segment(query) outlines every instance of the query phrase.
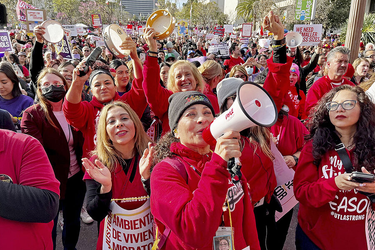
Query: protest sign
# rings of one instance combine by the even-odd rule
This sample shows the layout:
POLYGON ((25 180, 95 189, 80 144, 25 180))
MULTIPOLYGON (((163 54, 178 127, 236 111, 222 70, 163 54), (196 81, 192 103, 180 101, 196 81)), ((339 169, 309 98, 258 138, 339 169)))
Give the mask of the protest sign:
POLYGON ((218 45, 218 50, 220 53, 220 55, 224 56, 228 56, 230 55, 229 51, 229 47, 226 43, 222 43, 218 45))
POLYGON ((190 62, 197 61, 201 64, 202 64, 206 61, 206 57, 205 56, 201 56, 201 57, 188 58, 186 59, 190 62))
POLYGON ((70 32, 70 36, 77 36, 77 29, 75 25, 62 25, 64 29, 69 30, 70 32))
POLYGON ((224 25, 225 34, 226 33, 233 33, 233 25, 224 25))
POLYGON ((275 216, 275 220, 277 221, 281 218, 295 206, 299 202, 295 198, 293 188, 294 170, 290 169, 286 164, 284 159, 282 155, 274 143, 271 143, 271 151, 274 157, 273 164, 274 162, 274 169, 277 181, 277 186, 275 189, 275 194, 277 198, 282 206, 283 211, 281 213, 276 211, 275 216))
POLYGON ((72 58, 72 57, 70 48, 68 40, 66 36, 64 34, 64 38, 61 41, 56 44, 55 43, 56 52, 57 54, 62 56, 64 58, 69 60, 74 58, 72 58))
POLYGON ((209 33, 209 34, 206 35, 206 39, 208 39, 209 40, 214 38, 214 34, 209 33))
POLYGON ((19 21, 25 22, 26 20, 26 14, 25 10, 28 9, 36 9, 36 7, 21 0, 18 0, 17 7, 16 5, 16 10, 17 16, 19 21))
POLYGON ((29 22, 38 22, 40 23, 46 20, 46 11, 44 10, 30 9, 26 9, 26 21, 29 22))
POLYGON ((244 44, 248 44, 249 42, 249 38, 241 38, 240 41, 240 43, 244 44))
POLYGON ((295 19, 303 21, 304 20, 310 20, 311 18, 312 8, 313 4, 313 0, 297 0, 296 2, 295 15, 295 19))
POLYGON ((12 45, 10 37, 8 31, 4 30, 0 30, 0 52, 3 53, 6 51, 12 51, 12 45))
POLYGON ((98 40, 100 41, 96 41, 96 47, 99 47, 106 46, 104 40, 98 40))
POLYGON ((27 32, 31 32, 32 33, 34 29, 38 24, 39 26, 39 23, 29 22, 27 23, 26 24, 26 28, 27 32))
POLYGON ((214 30, 214 35, 223 36, 224 36, 224 28, 219 27, 215 27, 214 30))
POLYGON ((237 38, 237 35, 233 34, 231 35, 230 36, 231 40, 232 38, 235 39, 237 38))
POLYGON ((187 35, 188 29, 188 22, 183 20, 179 21, 177 26, 178 28, 178 30, 177 35, 179 36, 183 36, 187 35))
POLYGON ((248 23, 243 23, 242 26, 242 31, 241 36, 244 37, 251 37, 252 35, 252 24, 248 23))
POLYGON ((93 14, 91 15, 92 19, 92 23, 94 28, 98 28, 102 26, 101 15, 99 14, 93 14))
POLYGON ((152 229, 153 225, 153 218, 151 213, 149 200, 139 208, 132 210, 127 210, 122 208, 116 203, 113 200, 110 205, 110 212, 105 219, 104 228, 102 250, 127 249, 151 249, 153 244, 153 233, 152 229))
POLYGON ((299 46, 312 46, 317 45, 320 43, 322 34, 322 24, 316 24, 312 25, 294 25, 294 31, 297 32, 302 35, 303 39, 303 41, 301 45, 299 46))
POLYGON ((85 35, 86 32, 85 31, 83 27, 81 26, 77 26, 76 24, 77 35, 85 35))
POLYGON ((269 48, 270 42, 270 40, 268 39, 259 39, 259 46, 262 48, 269 48))

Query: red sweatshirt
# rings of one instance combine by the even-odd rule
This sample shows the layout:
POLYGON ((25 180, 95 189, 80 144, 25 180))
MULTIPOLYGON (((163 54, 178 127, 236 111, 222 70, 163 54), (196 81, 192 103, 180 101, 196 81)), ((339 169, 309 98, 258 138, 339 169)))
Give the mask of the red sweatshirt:
POLYGON ((305 109, 306 116, 309 116, 310 112, 310 111, 319 101, 323 96, 335 87, 337 87, 341 85, 346 84, 353 86, 355 86, 355 84, 350 81, 343 78, 339 83, 335 82, 332 81, 328 76, 324 76, 316 81, 311 87, 308 92, 306 100, 305 109))
POLYGON ((242 249, 249 245, 252 250, 260 249, 258 239, 253 209, 248 192, 245 177, 241 178, 241 188, 235 188, 230 180, 230 176, 227 170, 227 162, 215 153, 201 155, 191 150, 179 143, 173 143, 170 150, 178 155, 186 170, 187 176, 187 182, 177 170, 165 161, 158 163, 154 168, 151 175, 151 210, 160 232, 164 231, 165 225, 172 229, 163 249, 179 249, 183 250, 196 249, 203 249, 212 250, 213 244, 213 238, 222 220, 223 213, 225 226, 230 226, 229 211, 223 212, 223 206, 227 195, 231 213, 232 224, 234 229, 234 240, 236 249, 242 249))
POLYGON ((289 115, 291 115, 300 119, 303 120, 307 118, 305 111, 305 105, 306 97, 303 91, 299 89, 299 93, 301 97, 300 101, 298 98, 297 90, 295 86, 291 86, 287 93, 284 104, 286 104, 289 108, 289 115))
MULTIPOLYGON (((63 108, 64 114, 69 124, 78 129, 83 133, 84 138, 83 153, 83 157, 90 157, 89 154, 95 148, 96 142, 96 127, 102 108, 105 106, 94 97, 91 102, 83 101, 77 104, 71 103, 65 99, 63 104, 63 108)), ((141 118, 145 109, 147 105, 145 96, 141 84, 143 79, 134 79, 132 85, 131 90, 126 93, 120 97, 116 91, 115 95, 114 100, 119 100, 129 104, 132 109, 136 112, 139 118, 141 118)))
POLYGON ((282 118, 284 119, 279 119, 270 129, 273 135, 277 140, 276 145, 280 152, 284 156, 291 155, 303 149, 304 143, 304 136, 309 133, 305 126, 304 126, 302 122, 293 116, 289 115, 282 118))
POLYGON ((241 170, 248 181, 250 188, 250 193, 253 205, 259 201, 264 197, 266 202, 269 203, 272 195, 277 185, 277 183, 272 160, 268 156, 264 154, 259 144, 255 142, 250 143, 249 139, 243 136, 241 142, 245 142, 240 159, 242 166, 241 170))
POLYGON ((168 98, 174 93, 166 88, 163 88, 160 84, 160 78, 158 61, 156 57, 151 57, 147 56, 145 62, 143 66, 143 79, 144 77, 143 86, 144 92, 149 106, 152 111, 162 122, 162 135, 163 135, 170 131, 169 125, 168 114, 168 106, 169 108, 168 98))
POLYGON ((228 66, 228 69, 226 70, 225 71, 226 74, 230 72, 233 66, 234 67, 236 65, 243 64, 245 63, 243 59, 241 57, 235 58, 234 59, 231 55, 230 57, 231 58, 224 61, 224 66, 228 66))
MULTIPOLYGON (((335 183, 335 177, 346 172, 339 157, 335 150, 328 151, 322 158, 319 166, 313 165, 312 146, 312 141, 308 141, 303 149, 297 167, 294 180, 294 192, 297 199, 300 203, 298 217, 299 224, 304 232, 320 249, 341 250, 352 250, 354 249, 363 250, 367 249, 365 226, 366 211, 371 202, 366 196, 353 190, 349 191, 340 190, 335 183)), ((350 157, 352 157, 352 151, 347 151, 350 157)))
POLYGON ((203 93, 207 96, 211 103, 215 112, 215 114, 220 114, 220 110, 217 97, 212 90, 211 90, 209 85, 207 84, 205 84, 205 89, 203 93))

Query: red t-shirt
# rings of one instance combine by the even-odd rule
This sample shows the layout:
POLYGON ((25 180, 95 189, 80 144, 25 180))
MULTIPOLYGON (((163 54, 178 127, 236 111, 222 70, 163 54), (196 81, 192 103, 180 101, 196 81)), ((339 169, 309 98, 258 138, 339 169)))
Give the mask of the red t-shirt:
POLYGON ((239 64, 244 64, 244 62, 242 58, 241 57, 235 58, 234 59, 231 55, 230 58, 230 59, 225 60, 224 63, 225 66, 228 66, 228 68, 225 72, 225 73, 229 73, 232 67, 239 64))

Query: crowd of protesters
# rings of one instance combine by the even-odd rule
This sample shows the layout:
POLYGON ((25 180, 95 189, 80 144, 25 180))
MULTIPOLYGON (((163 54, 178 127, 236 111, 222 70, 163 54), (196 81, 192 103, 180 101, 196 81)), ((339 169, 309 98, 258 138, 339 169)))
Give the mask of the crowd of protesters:
POLYGON ((375 183, 370 174, 375 172, 375 84, 375 44, 361 42, 358 57, 353 64, 349 63, 350 50, 340 43, 336 36, 324 38, 318 46, 288 47, 281 19, 271 11, 264 19, 263 28, 271 33, 270 44, 262 48, 257 37, 242 44, 239 39, 224 37, 208 40, 200 36, 171 36, 164 40, 155 40, 156 30, 147 27, 142 36, 127 36, 120 48, 131 52, 123 58, 116 58, 106 46, 95 63, 86 74, 80 74, 96 43, 87 36, 69 37, 73 60, 66 60, 43 37, 46 31, 42 26, 36 26, 32 38, 20 32, 11 33, 13 52, 3 53, 0 65, 0 197, 0 237, 2 249, 56 249, 57 226, 61 227, 64 249, 75 249, 79 238, 81 217, 85 223, 98 221, 97 249, 138 249, 141 245, 134 243, 122 245, 120 239, 139 231, 135 223, 119 229, 109 229, 131 210, 133 214, 150 213, 151 226, 140 229, 144 249, 191 249, 283 249, 294 210, 287 211, 277 222, 274 214, 284 211, 275 192, 278 183, 275 171, 275 152, 281 154, 287 167, 295 171, 293 191, 299 204, 296 249, 373 249, 375 245, 375 222, 373 218, 375 183), (269 128, 256 126, 244 130, 225 132, 213 146, 204 140, 202 134, 215 118, 230 109, 237 97, 237 88, 245 82, 252 82, 264 88, 273 100, 278 114, 275 124, 269 128), (242 165, 240 179, 234 180, 226 167, 231 158, 239 158, 242 165), (212 45, 219 42, 229 47, 229 56, 207 50, 212 45), (356 179, 351 172, 360 172, 368 180, 356 179))

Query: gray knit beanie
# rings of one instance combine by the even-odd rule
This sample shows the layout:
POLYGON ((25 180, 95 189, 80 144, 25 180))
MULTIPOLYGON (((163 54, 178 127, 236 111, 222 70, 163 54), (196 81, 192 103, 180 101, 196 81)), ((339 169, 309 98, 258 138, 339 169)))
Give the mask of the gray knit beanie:
POLYGON ((221 109, 227 98, 237 93, 237 90, 240 85, 243 81, 241 78, 237 78, 231 77, 230 78, 226 78, 219 83, 216 88, 218 101, 219 107, 221 109))
POLYGON ((185 110, 191 106, 197 104, 201 104, 205 105, 211 109, 213 115, 215 114, 214 110, 209 99, 203 94, 201 92, 195 91, 187 91, 183 92, 179 92, 175 93, 169 97, 169 106, 168 111, 169 125, 172 132, 175 128, 176 128, 179 121, 185 110))

